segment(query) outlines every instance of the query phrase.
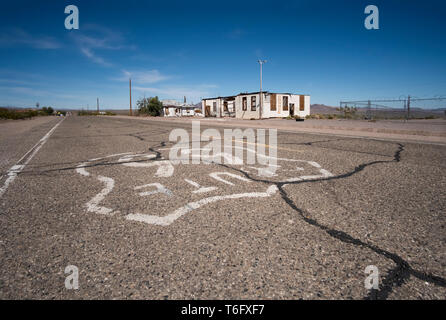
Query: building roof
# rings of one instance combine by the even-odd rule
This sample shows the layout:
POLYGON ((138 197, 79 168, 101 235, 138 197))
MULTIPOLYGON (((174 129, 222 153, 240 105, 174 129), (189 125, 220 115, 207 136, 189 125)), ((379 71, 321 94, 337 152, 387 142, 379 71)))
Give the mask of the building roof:
MULTIPOLYGON (((201 100, 211 100, 218 99, 235 98, 236 96, 251 95, 260 94, 260 91, 256 91, 258 92, 242 92, 236 95, 230 96, 222 96, 210 98, 204 98, 201 100)), ((262 93, 267 94, 273 94, 292 95, 299 95, 310 96, 307 94, 289 93, 282 93, 276 92, 262 91, 262 93)))
POLYGON ((223 96, 208 98, 204 98, 201 100, 210 100, 219 99, 230 98, 234 98, 238 95, 235 95, 231 96, 223 96))

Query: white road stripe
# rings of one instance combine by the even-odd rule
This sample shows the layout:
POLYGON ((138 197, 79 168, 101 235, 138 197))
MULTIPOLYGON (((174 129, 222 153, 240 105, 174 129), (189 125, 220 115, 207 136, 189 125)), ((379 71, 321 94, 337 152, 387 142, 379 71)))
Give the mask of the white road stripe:
POLYGON ((164 216, 157 216, 145 214, 135 213, 137 214, 128 214, 125 218, 132 221, 144 222, 150 224, 165 226, 169 225, 179 218, 187 213, 199 208, 210 203, 211 203, 227 199, 256 198, 261 197, 269 197, 275 194, 278 190, 277 185, 272 185, 264 192, 254 192, 250 193, 234 194, 222 196, 216 196, 205 198, 195 202, 191 202, 180 208, 176 210, 172 213, 168 215, 164 216))
POLYGON ((107 177, 102 176, 98 176, 98 180, 104 183, 105 187, 93 198, 86 204, 88 212, 94 212, 105 215, 114 215, 113 209, 107 208, 98 204, 113 190, 114 186, 114 179, 107 177))
POLYGON ((9 169, 7 173, 8 178, 5 180, 4 184, 0 189, 0 197, 3 195, 9 186, 15 179, 18 173, 20 173, 31 160, 37 153, 40 149, 46 142, 59 125, 66 119, 64 118, 60 121, 42 138, 27 152, 18 160, 16 164, 9 169), (23 164, 18 164, 22 162, 23 160, 23 164))

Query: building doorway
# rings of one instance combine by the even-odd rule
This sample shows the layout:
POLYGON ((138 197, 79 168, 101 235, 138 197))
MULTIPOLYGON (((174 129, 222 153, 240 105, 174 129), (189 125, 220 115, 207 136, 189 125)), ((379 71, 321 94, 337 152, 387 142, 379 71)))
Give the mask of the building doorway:
POLYGON ((289 113, 290 111, 290 116, 294 116, 294 103, 290 103, 289 106, 290 110, 289 113))

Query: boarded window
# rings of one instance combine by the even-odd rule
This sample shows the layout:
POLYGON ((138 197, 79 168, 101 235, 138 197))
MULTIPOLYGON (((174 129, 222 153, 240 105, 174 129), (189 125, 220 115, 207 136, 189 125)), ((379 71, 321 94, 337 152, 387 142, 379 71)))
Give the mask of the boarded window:
POLYGON ((245 111, 247 110, 247 97, 243 97, 242 100, 242 110, 245 111))
POLYGON ((306 110, 305 109, 305 97, 304 95, 300 95, 300 106, 299 110, 302 111, 306 110))
POLYGON ((270 103, 270 110, 272 111, 276 111, 276 94, 271 94, 270 103))
POLYGON ((217 106, 216 108, 217 103, 215 102, 213 102, 213 112, 216 112, 217 110, 217 106))
POLYGON ((256 96, 252 96, 251 99, 251 111, 256 111, 256 96))
POLYGON ((283 96, 283 109, 284 111, 288 111, 288 96, 283 96))

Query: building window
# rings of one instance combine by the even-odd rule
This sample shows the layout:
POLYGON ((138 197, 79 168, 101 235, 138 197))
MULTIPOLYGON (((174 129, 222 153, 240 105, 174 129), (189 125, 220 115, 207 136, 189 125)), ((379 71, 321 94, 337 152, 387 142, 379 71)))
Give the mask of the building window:
POLYGON ((226 101, 224 101, 224 111, 227 112, 228 112, 228 102, 226 101))
POLYGON ((247 97, 243 97, 242 100, 242 110, 245 111, 247 110, 247 97))
POLYGON ((216 107, 217 103, 215 102, 213 102, 213 112, 214 112, 218 111, 216 109, 218 108, 216 107))
POLYGON ((251 99, 251 111, 256 111, 256 96, 252 96, 251 99))
POLYGON ((283 96, 283 109, 284 111, 288 111, 288 96, 283 96))
POLYGON ((270 110, 272 111, 276 111, 276 96, 275 94, 271 94, 270 101, 270 110))

